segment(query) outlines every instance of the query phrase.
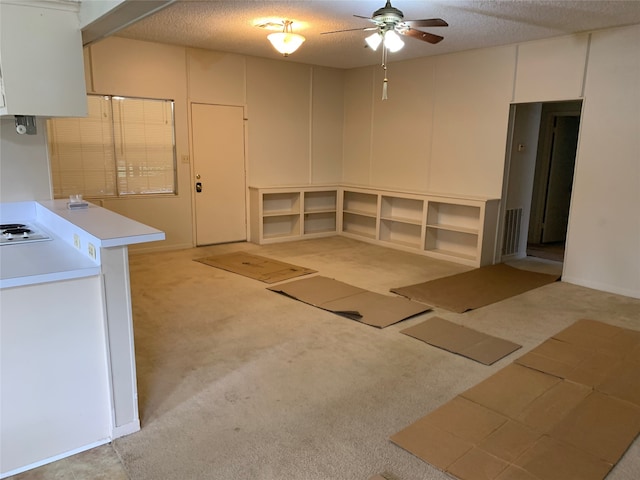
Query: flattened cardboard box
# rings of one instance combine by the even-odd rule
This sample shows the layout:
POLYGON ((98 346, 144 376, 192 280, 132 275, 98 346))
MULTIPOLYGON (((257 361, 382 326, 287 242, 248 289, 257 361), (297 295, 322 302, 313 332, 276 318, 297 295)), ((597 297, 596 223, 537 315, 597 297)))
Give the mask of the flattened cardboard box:
POLYGON ((195 261, 217 268, 258 280, 270 284, 313 273, 317 271, 256 255, 243 252, 233 252, 233 253, 218 255, 195 259, 195 261))
POLYGON ((446 320, 439 317, 433 317, 417 325, 401 330, 401 333, 408 335, 434 346, 471 359, 486 365, 490 365, 522 347, 510 341, 495 337, 446 320))
POLYGON ((440 307, 454 312, 461 313, 503 300, 541 286, 557 281, 561 276, 523 270, 504 264, 497 264, 479 268, 466 272, 437 279, 413 285, 391 289, 391 291, 416 301, 423 302, 436 307, 440 307))
POLYGON ((308 304, 375 327, 382 328, 419 314, 431 310, 428 306, 399 297, 393 297, 379 294, 322 276, 314 277, 288 282, 268 289, 308 304))
POLYGON ((581 320, 551 338, 513 363, 391 437, 391 441, 440 469, 463 480, 602 480, 621 457, 640 432, 640 360, 640 332, 612 326, 591 320, 581 320), (588 384, 577 382, 571 378, 583 378, 589 380, 588 384), (603 366, 597 362, 614 362, 603 366))

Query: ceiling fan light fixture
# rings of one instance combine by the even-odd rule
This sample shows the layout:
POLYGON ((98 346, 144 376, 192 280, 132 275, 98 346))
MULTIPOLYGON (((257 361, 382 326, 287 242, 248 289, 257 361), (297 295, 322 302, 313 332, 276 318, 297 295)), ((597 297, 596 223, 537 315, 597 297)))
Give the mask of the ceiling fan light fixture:
POLYGON ((306 40, 304 36, 297 34, 291 32, 291 21, 285 19, 283 32, 272 33, 267 36, 268 39, 276 50, 284 56, 286 57, 290 54, 294 53, 302 44, 306 40))
POLYGON ((374 51, 376 51, 379 46, 382 42, 382 37, 380 33, 376 32, 371 35, 365 38, 365 40, 368 46, 374 51))
POLYGON ((390 52, 394 53, 398 51, 404 47, 404 43, 398 34, 394 30, 390 30, 384 33, 384 45, 390 52))

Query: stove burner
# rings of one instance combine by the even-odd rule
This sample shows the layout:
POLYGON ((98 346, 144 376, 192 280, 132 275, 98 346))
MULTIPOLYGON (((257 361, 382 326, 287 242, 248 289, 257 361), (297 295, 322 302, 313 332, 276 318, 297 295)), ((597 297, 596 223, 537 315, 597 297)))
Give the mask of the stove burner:
POLYGON ((27 234, 32 233, 32 230, 31 230, 27 228, 21 228, 17 227, 19 228, 8 228, 3 231, 3 234, 15 235, 16 234, 27 234))
POLYGON ((20 223, 7 223, 5 224, 0 224, 0 245, 23 244, 33 242, 38 242, 52 239, 48 235, 37 227, 30 224, 20 223))
POLYGON ((19 224, 15 223, 17 224, 0 224, 0 230, 3 230, 19 228, 25 227, 25 225, 23 224, 19 224))

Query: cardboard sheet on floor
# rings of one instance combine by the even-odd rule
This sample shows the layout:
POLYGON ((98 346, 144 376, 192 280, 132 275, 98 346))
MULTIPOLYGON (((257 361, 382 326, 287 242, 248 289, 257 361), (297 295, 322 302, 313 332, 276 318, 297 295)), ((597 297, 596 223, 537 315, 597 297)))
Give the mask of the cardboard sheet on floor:
POLYGON ((580 320, 477 385, 469 389, 391 437, 392 442, 451 475, 463 480, 602 480, 619 460, 640 432, 640 337, 640 332, 613 326, 592 320, 580 320))
POLYGON ((260 256, 242 252, 234 252, 232 253, 218 255, 195 259, 194 260, 201 263, 248 277, 270 284, 313 273, 317 271, 260 256))
POLYGON ((422 283, 390 289, 391 291, 410 299, 459 313, 485 306, 559 280, 560 276, 547 274, 519 269, 505 264, 496 264, 422 283))
POLYGON ((369 291, 329 278, 321 276, 315 276, 309 278, 288 282, 268 289, 283 294, 297 300, 374 327, 383 328, 419 314, 429 311, 430 307, 404 298, 384 295, 369 291))
POLYGON ((519 349, 521 345, 462 326, 438 317, 433 317, 421 323, 403 330, 401 332, 431 345, 471 359, 486 365, 490 365, 519 349))

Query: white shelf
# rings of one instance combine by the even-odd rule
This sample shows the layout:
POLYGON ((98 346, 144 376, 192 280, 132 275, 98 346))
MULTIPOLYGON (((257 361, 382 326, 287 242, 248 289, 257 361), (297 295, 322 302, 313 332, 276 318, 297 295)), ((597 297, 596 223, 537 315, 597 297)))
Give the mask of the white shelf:
POLYGON ((368 214, 364 215, 343 210, 342 231, 349 234, 370 239, 376 239, 377 235, 376 234, 377 229, 376 224, 376 217, 368 214))
POLYGON ((492 263, 495 249, 498 203, 498 199, 423 194, 358 187, 318 186, 250 188, 251 204, 251 241, 258 244, 340 234, 368 242, 477 267, 492 263))
POLYGON ((421 226, 413 223, 402 222, 386 219, 381 219, 380 228, 379 240, 406 247, 419 249, 421 246, 421 226))
POLYGON ((358 215, 373 217, 377 217, 378 207, 378 195, 370 193, 365 193, 357 191, 352 191, 344 190, 343 201, 343 211, 358 215))
POLYGON ((417 225, 422 225, 423 221, 424 199, 408 198, 386 195, 382 195, 381 200, 381 218, 404 223, 409 223, 417 225))
POLYGON ((250 187, 250 241, 260 244, 294 240, 306 237, 335 235, 338 230, 338 187, 297 187, 250 187))
POLYGON ((333 211, 306 213, 304 216, 304 234, 306 235, 332 233, 335 234, 337 230, 336 219, 336 213, 334 209, 333 211))
POLYGON ((337 208, 337 190, 316 191, 303 191, 304 199, 304 213, 329 212, 336 212, 337 208))
POLYGON ((479 266, 493 263, 493 253, 495 249, 495 231, 498 200, 492 199, 422 194, 371 189, 343 187, 342 233, 374 243, 473 266, 479 266))
POLYGON ((468 228, 455 225, 447 225, 443 224, 439 225, 431 225, 427 224, 426 227, 432 229, 437 229, 453 231, 457 231, 463 233, 478 235, 480 231, 476 228, 468 228))

